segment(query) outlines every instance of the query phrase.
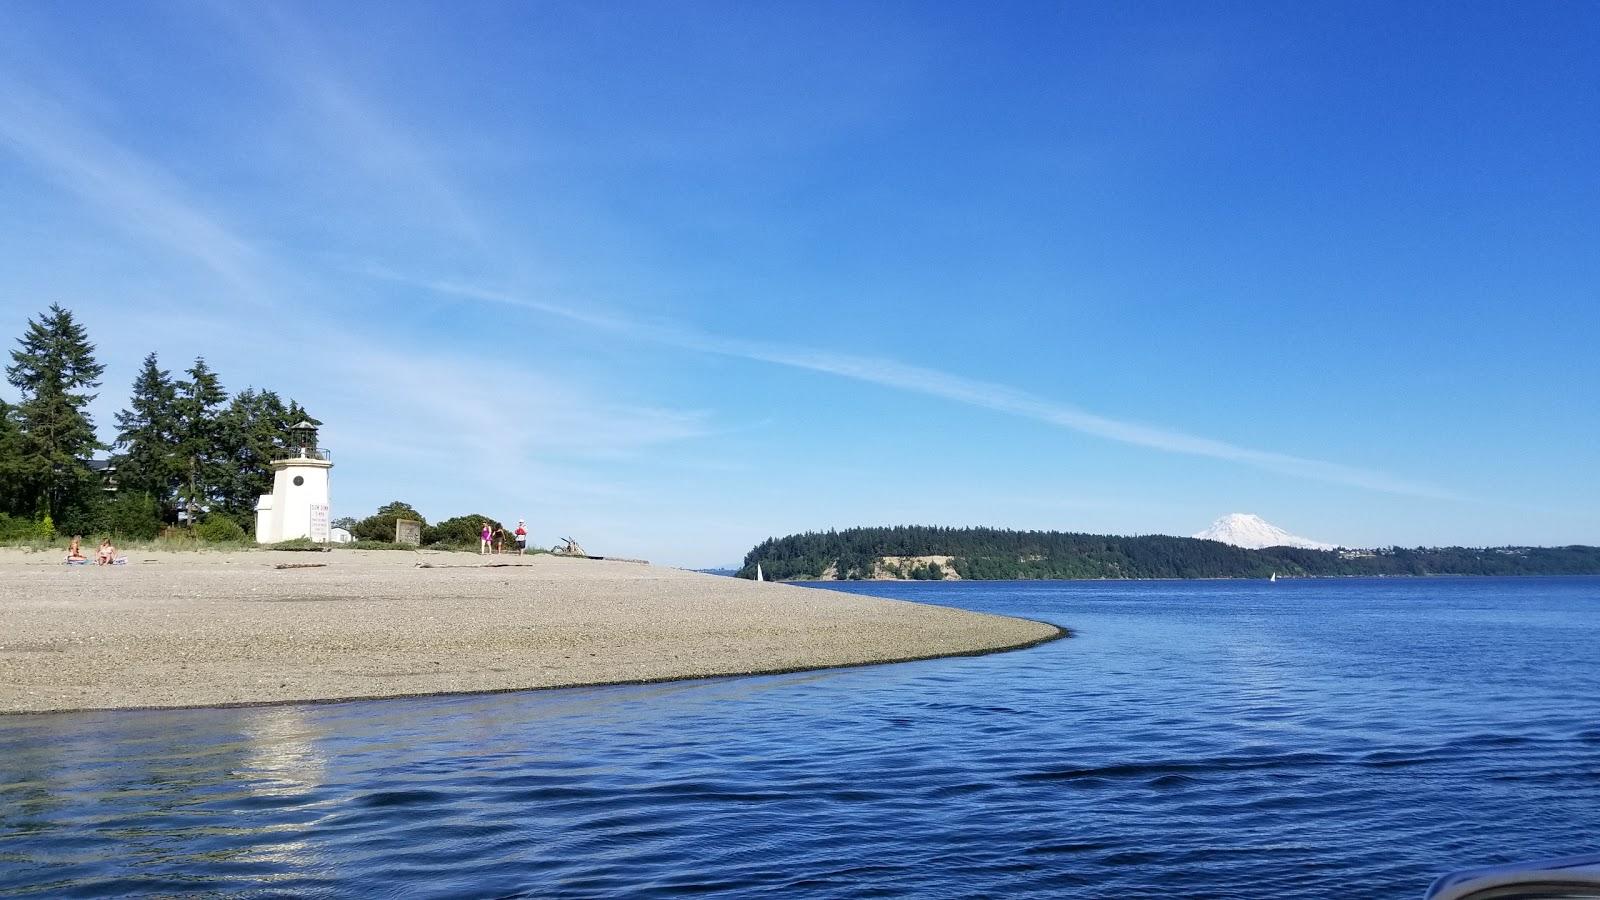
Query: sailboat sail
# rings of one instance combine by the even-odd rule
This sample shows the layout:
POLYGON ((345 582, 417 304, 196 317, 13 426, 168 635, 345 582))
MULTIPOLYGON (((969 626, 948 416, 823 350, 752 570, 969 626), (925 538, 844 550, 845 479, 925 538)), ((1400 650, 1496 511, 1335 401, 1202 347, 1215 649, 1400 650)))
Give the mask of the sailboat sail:
POLYGON ((755 576, 755 580, 759 582, 765 581, 764 575, 760 564, 758 563, 755 576))

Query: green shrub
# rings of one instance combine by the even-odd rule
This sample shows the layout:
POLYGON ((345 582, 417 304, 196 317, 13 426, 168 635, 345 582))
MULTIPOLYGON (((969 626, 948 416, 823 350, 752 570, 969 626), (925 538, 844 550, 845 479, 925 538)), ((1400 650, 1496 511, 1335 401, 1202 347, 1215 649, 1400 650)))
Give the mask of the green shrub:
POLYGON ((357 523, 351 530, 353 537, 360 541, 393 542, 395 535, 396 520, 401 518, 418 521, 426 528, 426 519, 409 504, 397 500, 380 507, 376 514, 357 523))
POLYGON ((159 536, 158 541, 163 549, 194 549, 199 543, 199 538, 194 529, 182 526, 166 526, 159 536))
POLYGON ((106 505, 102 517, 102 528, 89 531, 107 531, 121 539, 149 540, 159 534, 163 526, 158 505, 147 493, 121 495, 106 505))
MULTIPOLYGON (((440 545, 461 547, 478 548, 480 540, 480 530, 485 520, 489 521, 491 529, 505 529, 501 523, 482 514, 470 514, 441 521, 436 525, 423 528, 423 544, 428 545, 440 545)), ((507 541, 514 541, 514 537, 508 534, 507 541)))
POLYGON ((49 513, 46 513, 40 521, 36 525, 34 531, 34 536, 47 541, 53 540, 56 536, 56 531, 53 520, 49 513))
POLYGON ((313 542, 309 537, 299 537, 267 545, 267 549, 290 551, 328 551, 329 545, 313 542))
POLYGON ((27 541, 36 537, 36 524, 29 518, 11 516, 0 512, 0 541, 7 542, 27 541))
POLYGON ((244 530, 236 521, 224 515, 213 515, 196 525, 194 531, 201 540, 210 543, 242 543, 246 538, 244 530))
POLYGON ((87 494, 78 502, 69 505, 54 524, 58 536, 101 534, 110 530, 108 515, 112 501, 101 491, 97 490, 87 494))

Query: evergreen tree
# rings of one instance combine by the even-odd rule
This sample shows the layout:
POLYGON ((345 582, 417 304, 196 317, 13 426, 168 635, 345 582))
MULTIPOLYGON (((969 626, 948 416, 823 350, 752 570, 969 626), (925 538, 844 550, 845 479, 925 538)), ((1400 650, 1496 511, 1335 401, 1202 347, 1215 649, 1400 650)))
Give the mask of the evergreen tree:
POLYGON ((216 492, 219 507, 242 525, 252 522, 253 510, 258 497, 271 491, 273 478, 270 462, 285 455, 284 444, 288 427, 295 421, 290 418, 290 411, 275 392, 246 389, 236 394, 220 418, 220 451, 229 464, 221 473, 216 492))
POLYGON ((322 421, 311 416, 308 411, 299 405, 297 401, 291 399, 287 414, 287 420, 290 425, 297 424, 302 421, 307 421, 314 426, 322 426, 322 421))
POLYGON ((190 527, 195 524, 201 512, 210 506, 224 466, 228 464, 222 450, 218 408, 227 397, 216 374, 210 370, 202 357, 197 357, 193 366, 186 371, 187 379, 177 382, 173 406, 177 457, 181 481, 178 492, 190 527))
POLYGON ((85 330, 60 304, 52 304, 47 312, 28 322, 28 329, 11 355, 12 363, 6 370, 8 381, 20 391, 19 417, 22 434, 20 482, 34 510, 60 520, 74 507, 95 498, 99 480, 85 464, 92 453, 101 447, 85 407, 97 396, 85 391, 97 387, 104 367, 96 361, 85 330))
POLYGON ((25 468, 23 460, 23 438, 14 407, 0 399, 0 514, 18 514, 31 516, 33 510, 28 507, 29 493, 25 478, 25 468))
POLYGON ((160 369, 156 353, 151 353, 146 358, 133 384, 129 408, 116 415, 119 432, 115 445, 120 451, 114 458, 119 489, 122 494, 143 494, 149 496, 163 513, 172 510, 181 476, 177 459, 177 424, 175 413, 176 386, 167 370, 160 369))

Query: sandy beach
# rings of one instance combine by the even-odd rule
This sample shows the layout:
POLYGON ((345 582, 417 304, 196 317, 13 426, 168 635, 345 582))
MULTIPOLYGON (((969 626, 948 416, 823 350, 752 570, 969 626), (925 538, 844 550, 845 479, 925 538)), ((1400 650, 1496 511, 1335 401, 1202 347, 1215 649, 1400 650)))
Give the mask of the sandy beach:
POLYGON ((779 584, 758 583, 633 563, 540 556, 494 556, 426 551, 222 552, 131 551, 126 567, 63 567, 58 553, 0 549, 0 712, 227 705, 509 690, 765 673, 978 653, 1023 646, 1060 636, 1054 625, 779 584))

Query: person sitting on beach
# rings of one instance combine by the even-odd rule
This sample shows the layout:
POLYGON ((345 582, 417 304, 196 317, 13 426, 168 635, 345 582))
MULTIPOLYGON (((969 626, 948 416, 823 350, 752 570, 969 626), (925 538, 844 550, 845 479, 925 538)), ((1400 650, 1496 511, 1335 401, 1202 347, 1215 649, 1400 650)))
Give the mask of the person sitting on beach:
POLYGON ((97 565, 108 565, 113 563, 116 558, 116 550, 108 537, 102 540, 97 553, 97 565))
POLYGON ((480 556, 488 553, 491 544, 492 530, 490 523, 484 520, 480 530, 480 556))
POLYGON ((87 558, 84 554, 81 547, 81 535, 74 535, 70 541, 66 561, 70 563, 75 562, 86 562, 87 558))

